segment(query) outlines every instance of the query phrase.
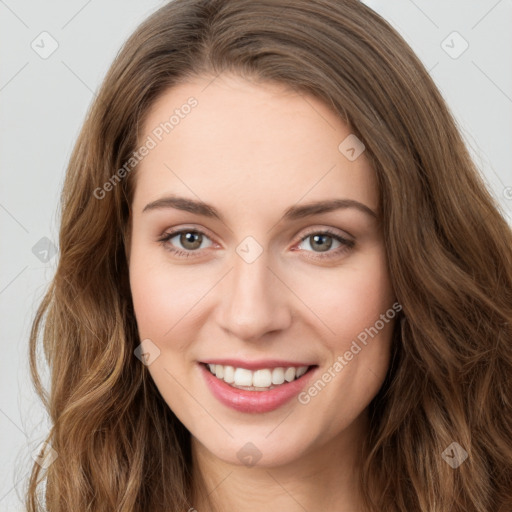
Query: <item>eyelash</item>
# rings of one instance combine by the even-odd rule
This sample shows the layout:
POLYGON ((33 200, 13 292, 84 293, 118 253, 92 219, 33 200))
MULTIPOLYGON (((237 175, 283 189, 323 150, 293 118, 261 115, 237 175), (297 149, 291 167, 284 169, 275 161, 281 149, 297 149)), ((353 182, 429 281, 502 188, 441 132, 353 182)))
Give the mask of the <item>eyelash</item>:
MULTIPOLYGON (((334 250, 329 250, 324 253, 314 253, 320 256, 307 256, 314 259, 329 259, 337 257, 351 250, 355 246, 355 242, 345 238, 328 228, 327 229, 311 231, 305 235, 299 240, 299 244, 303 242, 313 235, 326 235, 333 238, 342 245, 334 250)), ((184 250, 175 248, 168 243, 171 239, 178 235, 185 233, 190 233, 199 234, 209 238, 202 230, 188 228, 165 233, 157 240, 167 250, 179 257, 183 257, 187 258, 191 257, 195 257, 194 253, 200 250, 184 250)), ((315 252, 313 251, 305 251, 308 252, 315 252)))

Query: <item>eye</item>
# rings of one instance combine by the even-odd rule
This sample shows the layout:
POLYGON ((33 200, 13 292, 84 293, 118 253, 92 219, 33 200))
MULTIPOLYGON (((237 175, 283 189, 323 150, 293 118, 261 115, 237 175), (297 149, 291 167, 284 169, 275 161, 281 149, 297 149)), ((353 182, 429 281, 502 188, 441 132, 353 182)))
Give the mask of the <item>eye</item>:
POLYGON ((297 247, 303 249, 299 246, 307 242, 306 246, 308 246, 314 250, 306 252, 314 252, 319 256, 313 256, 316 258, 326 258, 337 257, 353 248, 355 244, 355 242, 344 237, 339 234, 328 229, 320 231, 313 231, 301 238, 301 244, 297 247), (332 250, 333 247, 333 243, 339 245, 332 250), (325 256, 321 254, 325 252, 325 256))
MULTIPOLYGON (((206 240, 210 240, 204 232, 194 229, 182 229, 182 230, 166 233, 158 239, 166 249, 180 256, 188 257, 192 255, 192 253, 204 248, 203 243, 206 240), (175 247, 176 243, 181 245, 182 249, 175 247), (172 239, 176 239, 176 242, 172 243, 172 239)), ((206 247, 209 247, 213 244, 211 244, 206 247)))
MULTIPOLYGON (((338 257, 352 249, 356 243, 352 240, 350 240, 333 231, 328 229, 311 231, 301 238, 298 248, 307 252, 312 252, 317 255, 308 257, 323 259, 338 257), (305 249, 300 245, 307 245, 311 250, 305 249)), ((213 245, 210 238, 201 230, 189 228, 173 231, 163 234, 158 240, 164 247, 167 250, 179 257, 189 257, 194 256, 202 250, 213 245), (206 241, 211 241, 207 246, 202 245, 206 241)))

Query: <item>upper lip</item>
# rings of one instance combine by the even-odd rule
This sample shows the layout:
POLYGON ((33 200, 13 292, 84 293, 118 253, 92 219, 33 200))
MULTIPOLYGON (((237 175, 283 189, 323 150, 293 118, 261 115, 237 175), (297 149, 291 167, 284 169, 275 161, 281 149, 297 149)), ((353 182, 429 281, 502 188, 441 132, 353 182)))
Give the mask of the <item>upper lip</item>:
POLYGON ((207 359, 209 360, 200 361, 205 364, 217 364, 225 366, 232 366, 238 368, 243 368, 253 370, 281 367, 287 368, 292 367, 314 366, 313 364, 305 362, 298 362, 274 359, 247 361, 235 359, 207 359))

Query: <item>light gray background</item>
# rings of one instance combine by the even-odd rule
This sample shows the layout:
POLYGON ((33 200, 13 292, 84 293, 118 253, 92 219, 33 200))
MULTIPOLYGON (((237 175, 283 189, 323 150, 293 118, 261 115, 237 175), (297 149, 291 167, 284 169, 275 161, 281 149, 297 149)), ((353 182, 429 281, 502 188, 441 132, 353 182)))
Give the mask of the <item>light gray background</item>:
MULTIPOLYGON (((83 0, 40 2, 33 0, 0 0, 0 171, 1 175, 0 202, 0 293, 2 354, 0 358, 0 510, 7 512, 23 510, 18 495, 23 493, 31 462, 31 455, 49 429, 49 424, 29 381, 27 350, 29 329, 35 310, 56 267, 58 255, 52 255, 50 242, 57 245, 59 193, 68 159, 88 107, 104 75, 122 43, 141 21, 165 2, 153 0, 140 1, 132 0, 83 0), (54 53, 44 60, 30 45, 39 44, 39 52, 50 49, 50 38, 40 35, 45 30, 59 45, 54 53)), ((367 4, 383 15, 404 37, 427 67, 450 106, 473 156, 508 220, 512 224, 512 21, 512 0, 364 0, 367 4), (455 31, 469 44, 468 49, 455 59, 465 43, 455 31)))

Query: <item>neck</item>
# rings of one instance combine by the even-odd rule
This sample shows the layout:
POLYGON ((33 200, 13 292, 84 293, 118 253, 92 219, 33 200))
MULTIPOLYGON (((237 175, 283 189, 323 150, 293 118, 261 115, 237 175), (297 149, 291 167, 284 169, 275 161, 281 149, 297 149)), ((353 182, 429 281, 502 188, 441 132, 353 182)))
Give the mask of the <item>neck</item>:
POLYGON ((193 505, 197 512, 224 512, 235 510, 239 512, 273 511, 302 512, 306 510, 321 510, 325 512, 363 512, 359 484, 362 448, 369 428, 368 418, 366 412, 355 420, 347 429, 307 452, 302 453, 296 459, 279 464, 264 466, 257 465, 250 467, 228 463, 218 458, 196 439, 192 435, 193 474, 194 488, 193 505))

